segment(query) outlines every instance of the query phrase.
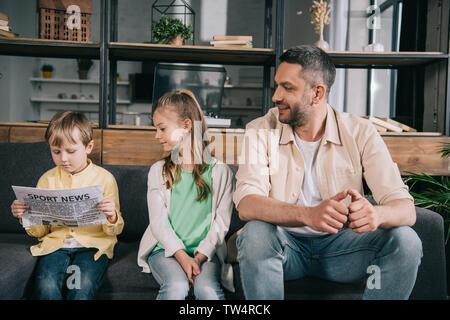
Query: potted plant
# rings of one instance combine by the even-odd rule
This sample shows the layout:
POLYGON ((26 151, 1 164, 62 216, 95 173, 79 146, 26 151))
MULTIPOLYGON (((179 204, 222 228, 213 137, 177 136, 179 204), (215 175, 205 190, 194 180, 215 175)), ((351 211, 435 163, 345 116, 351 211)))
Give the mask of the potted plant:
POLYGON ((77 59, 77 60, 79 79, 87 79, 88 72, 91 67, 92 67, 93 63, 94 62, 90 59, 77 59))
POLYGON ((44 78, 51 78, 52 76, 53 66, 49 64, 45 64, 43 65, 42 65, 41 69, 43 77, 44 78))
POLYGON ((193 34, 190 26, 185 26, 180 19, 176 18, 172 18, 162 15, 159 21, 155 21, 152 26, 153 37, 156 43, 163 44, 167 44, 182 45, 184 40, 192 40, 193 34))

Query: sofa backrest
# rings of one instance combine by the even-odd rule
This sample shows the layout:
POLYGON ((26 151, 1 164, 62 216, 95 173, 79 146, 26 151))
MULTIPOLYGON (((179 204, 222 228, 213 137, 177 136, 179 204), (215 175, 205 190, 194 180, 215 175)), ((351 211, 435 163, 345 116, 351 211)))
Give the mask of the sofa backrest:
POLYGON ((36 143, 0 143, 0 188, 1 192, 0 201, 0 233, 26 233, 16 218, 12 216, 10 207, 15 198, 11 185, 35 187, 41 175, 54 166, 48 145, 44 142, 36 143))
POLYGON ((147 200, 147 183, 149 168, 148 166, 134 166, 112 165, 103 165, 103 167, 114 175, 119 189, 119 198, 122 216, 125 223, 123 231, 118 237, 119 240, 128 242, 140 240, 149 223, 147 200))

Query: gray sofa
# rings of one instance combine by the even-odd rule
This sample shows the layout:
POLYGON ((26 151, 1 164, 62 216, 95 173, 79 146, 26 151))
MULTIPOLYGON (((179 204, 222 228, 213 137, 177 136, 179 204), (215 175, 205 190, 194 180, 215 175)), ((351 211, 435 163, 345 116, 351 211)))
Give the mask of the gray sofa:
MULTIPOLYGON (((37 240, 28 236, 15 218, 10 214, 10 205, 15 198, 10 185, 35 186, 40 175, 54 166, 50 154, 48 146, 44 143, 0 143, 0 220, 0 299, 28 299, 32 284, 34 267, 37 259, 31 256, 29 249, 37 240)), ((136 264, 139 241, 148 224, 147 204, 146 200, 148 167, 138 166, 114 166, 103 166, 115 176, 119 187, 121 210, 126 224, 115 249, 114 258, 110 263, 97 298, 102 299, 155 299, 159 288, 152 275, 142 273, 136 264)), ((417 208, 417 221, 414 228, 423 242, 424 254, 411 299, 445 299, 447 295, 444 245, 443 220, 441 216, 431 211, 417 208)), ((286 299, 360 299, 364 288, 364 283, 346 285, 313 278, 306 278, 286 282, 286 299)), ((236 293, 226 292, 227 299, 244 299, 239 274, 239 266, 235 262, 234 267, 236 293)), ((243 226, 235 210, 227 238, 243 226)))

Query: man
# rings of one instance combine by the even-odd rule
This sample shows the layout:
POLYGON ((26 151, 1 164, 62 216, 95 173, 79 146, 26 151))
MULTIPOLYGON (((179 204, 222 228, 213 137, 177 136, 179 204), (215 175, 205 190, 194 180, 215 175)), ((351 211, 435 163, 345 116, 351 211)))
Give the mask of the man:
POLYGON ((308 46, 299 46, 287 50, 280 58, 281 62, 274 78, 276 89, 271 101, 277 105, 264 116, 248 123, 241 156, 246 154, 257 155, 257 161, 247 161, 239 166, 234 200, 241 219, 247 222, 237 240, 242 283, 246 299, 284 299, 284 281, 309 276, 345 283, 364 281, 373 271, 379 273, 378 281, 366 287, 363 299, 408 299, 414 285, 422 254, 421 241, 411 227, 415 222, 415 208, 407 187, 402 181, 399 171, 382 139, 367 119, 339 112, 327 104, 327 98, 335 77, 335 68, 329 56, 319 48, 308 46), (363 177, 378 205, 372 205, 363 195, 363 177), (273 139, 274 132, 279 134, 279 139, 273 139))

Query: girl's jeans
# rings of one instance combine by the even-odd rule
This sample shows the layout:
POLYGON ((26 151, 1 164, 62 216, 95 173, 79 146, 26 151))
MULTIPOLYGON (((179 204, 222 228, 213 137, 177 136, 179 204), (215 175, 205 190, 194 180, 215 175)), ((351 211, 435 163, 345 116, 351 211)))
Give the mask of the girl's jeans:
POLYGON ((413 229, 405 226, 388 229, 381 229, 371 232, 359 234, 354 232, 350 229, 344 229, 337 233, 318 237, 294 236, 282 228, 259 220, 247 222, 237 240, 237 247, 239 251, 239 257, 240 272, 243 288, 246 299, 284 299, 284 281, 296 279, 308 276, 312 276, 336 282, 347 283, 366 281, 366 287, 362 299, 408 299, 415 283, 417 272, 422 256, 422 245, 421 241, 413 229))
MULTIPOLYGON (((184 300, 188 294, 191 287, 186 274, 177 260, 173 257, 164 257, 164 250, 158 250, 150 254, 148 261, 152 274, 161 287, 157 299, 160 300, 184 300)), ((193 291, 196 299, 201 300, 224 300, 224 295, 219 282, 221 271, 221 264, 215 254, 211 261, 205 261, 201 266, 201 273, 195 277, 193 291)))

